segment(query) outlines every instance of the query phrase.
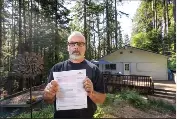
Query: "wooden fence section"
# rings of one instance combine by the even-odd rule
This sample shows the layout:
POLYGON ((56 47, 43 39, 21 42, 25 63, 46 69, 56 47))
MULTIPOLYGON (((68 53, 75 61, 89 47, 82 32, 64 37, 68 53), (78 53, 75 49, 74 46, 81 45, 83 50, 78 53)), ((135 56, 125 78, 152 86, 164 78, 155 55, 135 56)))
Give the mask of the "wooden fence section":
POLYGON ((109 93, 113 92, 117 90, 122 90, 123 88, 127 88, 134 89, 138 90, 140 93, 153 94, 154 90, 154 84, 150 76, 146 76, 134 75, 119 75, 107 74, 103 74, 104 79, 106 84, 108 94, 109 93))

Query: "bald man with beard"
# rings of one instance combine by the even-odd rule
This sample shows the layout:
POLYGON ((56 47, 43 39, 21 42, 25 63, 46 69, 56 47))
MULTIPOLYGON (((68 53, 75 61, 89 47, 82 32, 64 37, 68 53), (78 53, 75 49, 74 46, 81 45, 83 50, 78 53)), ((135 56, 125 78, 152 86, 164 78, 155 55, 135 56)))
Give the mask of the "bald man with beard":
POLYGON ((94 64, 85 59, 86 46, 85 43, 85 37, 80 33, 81 32, 75 31, 68 37, 68 45, 69 59, 65 61, 55 64, 51 69, 48 79, 48 83, 44 91, 44 101, 50 104, 54 104, 55 111, 54 114, 54 118, 93 118, 93 116, 97 108, 96 104, 102 104, 104 101, 106 97, 105 90, 105 84, 99 68, 94 64), (79 70, 82 69, 86 69, 86 76, 83 85, 84 88, 87 93, 87 101, 88 107, 83 109, 63 110, 56 111, 56 92, 59 91, 60 84, 59 84, 54 80, 53 76, 53 72, 57 72, 73 70, 79 70))

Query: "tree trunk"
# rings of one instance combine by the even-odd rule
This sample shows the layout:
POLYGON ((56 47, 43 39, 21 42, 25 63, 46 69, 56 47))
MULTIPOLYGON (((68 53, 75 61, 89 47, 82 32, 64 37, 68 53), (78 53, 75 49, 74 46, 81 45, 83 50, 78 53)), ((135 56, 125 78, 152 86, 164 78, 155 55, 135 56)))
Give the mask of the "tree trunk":
MULTIPOLYGON (((15 57, 15 53, 14 55, 15 51, 14 53, 15 48, 13 48, 15 42, 13 41, 16 39, 13 39, 14 33, 13 29, 11 33, 11 37, 12 41, 11 43, 12 45, 12 53, 14 59, 15 57)), ((12 30, 14 27, 15 27, 14 22, 14 4, 13 0, 12 1, 12 20, 11 25, 12 23, 12 30)))
POLYGON ((155 4, 154 0, 150 1, 152 2, 152 7, 153 19, 153 27, 155 30, 155 4))
POLYGON ((163 0, 163 13, 164 25, 164 36, 168 35, 167 34, 167 30, 166 17, 166 0, 163 0))
POLYGON ((166 53, 165 52, 165 44, 163 43, 165 43, 164 39, 165 40, 164 38, 166 37, 166 0, 163 0, 163 31, 162 44, 162 54, 166 53))
MULTIPOLYGON (((86 6, 87 4, 87 0, 84 0, 84 34, 86 42, 86 47, 87 45, 87 25, 86 21, 88 21, 86 19, 87 15, 86 6)), ((86 54, 86 58, 88 58, 87 52, 86 54)), ((88 48, 89 47, 85 48, 88 49, 88 48)))
POLYGON ((116 50, 118 47, 118 36, 116 35, 118 35, 117 31, 118 29, 117 16, 117 1, 115 0, 115 40, 116 50))
POLYGON ((27 39, 26 38, 26 16, 25 12, 26 10, 25 9, 26 5, 25 4, 25 0, 23 0, 23 23, 24 35, 24 42, 25 44, 27 39))
POLYGON ((175 32, 174 36, 173 41, 174 39, 174 49, 173 49, 175 53, 176 51, 176 0, 173 0, 173 11, 174 23, 175 23, 174 26, 174 34, 175 32))
MULTIPOLYGON (((39 11, 40 22, 39 20, 40 24, 40 27, 43 23, 43 21, 46 21, 46 18, 42 19, 43 17, 40 13, 39 11)), ((47 55, 46 54, 46 50, 44 45, 43 47, 44 51, 44 55, 47 55)), ((40 2, 40 0, 39 0, 39 4, 40 2)), ((40 45, 40 47, 41 47, 41 46, 40 45)), ((42 51, 41 50, 41 52, 42 52, 42 51)), ((42 56, 42 53, 41 54, 42 56)), ((47 56, 45 56, 45 57, 46 57, 47 56)))
MULTIPOLYGON (((94 49, 93 54, 95 55, 92 55, 92 59, 94 57, 95 60, 96 58, 96 43, 95 36, 95 32, 93 32, 93 51, 94 49)), ((95 26, 94 22, 93 21, 93 26, 92 24, 93 31, 95 26)), ((92 20, 94 16, 93 15, 92 13, 92 20)))
POLYGON ((95 33, 94 34, 94 45, 93 43, 94 47, 94 59, 97 59, 97 52, 96 48, 97 50, 96 46, 95 33))
POLYGON ((171 42, 169 38, 168 37, 168 30, 170 25, 169 22, 170 24, 169 17, 169 9, 168 8, 169 2, 170 1, 166 0, 166 30, 168 43, 167 50, 170 51, 171 42))
POLYGON ((110 51, 111 53, 112 45, 112 34, 108 35, 110 36, 110 51))
MULTIPOLYGON (((103 49, 103 56, 105 56, 106 52, 106 47, 105 49, 106 45, 105 40, 106 40, 104 34, 105 36, 105 32, 103 32, 103 40, 102 38, 103 42, 103 47, 102 45, 103 49)), ((103 9, 103 27, 104 29, 105 22, 104 21, 105 15, 105 11, 103 9)))
MULTIPOLYGON (((87 33, 87 41, 88 39, 87 44, 87 55, 88 53, 87 58, 90 59, 91 57, 91 45, 90 38, 91 40, 90 36, 91 38, 90 34, 90 28, 88 28, 87 32, 88 31, 89 31, 89 33, 87 33)), ((90 20, 89 23, 88 27, 91 27, 90 26, 90 20)))
POLYGON ((18 54, 21 54, 22 52, 22 21, 21 16, 22 4, 22 0, 19 0, 19 35, 18 48, 18 54))
POLYGON ((0 68, 3 64, 2 63, 2 18, 3 20, 2 16, 3 2, 3 0, 1 0, 0 3, 0 68))
MULTIPOLYGON (((89 25, 87 26, 88 28, 87 38, 88 42, 87 41, 88 45, 87 43, 88 50, 87 48, 88 57, 89 61, 92 57, 92 53, 90 52, 92 52, 91 39, 91 13, 90 12, 88 13, 87 11, 87 13, 89 16, 88 15, 89 19, 88 17, 89 21, 88 19, 89 25)), ((90 1, 89 2, 90 4, 90 1)))
POLYGON ((32 52, 32 5, 32 0, 30 0, 30 5, 31 3, 30 7, 29 6, 29 2, 28 4, 28 8, 31 8, 31 9, 28 10, 30 10, 29 21, 29 39, 28 44, 29 42, 28 46, 29 44, 29 52, 32 52))
MULTIPOLYGON (((16 33, 15 32, 16 28, 14 16, 15 9, 14 8, 14 4, 13 4, 14 2, 12 0, 12 7, 13 5, 12 9, 12 14, 13 28, 13 32, 12 45, 13 54, 13 58, 15 58, 15 51, 16 53, 15 44, 15 39, 16 33)), ((15 2, 15 7, 16 5, 16 0, 15 2)))
POLYGON ((99 59, 101 55, 101 51, 100 40, 100 34, 99 21, 99 13, 97 13, 97 24, 98 36, 98 57, 99 59))
POLYGON ((109 21, 109 5, 108 0, 106 0, 106 18, 107 30, 106 29, 107 33, 107 40, 106 38, 107 42, 107 54, 111 53, 110 52, 110 35, 109 37, 110 33, 109 30, 110 32, 109 28, 110 30, 109 21))
MULTIPOLYGON (((38 43, 39 45, 39 29, 40 25, 39 20, 40 9, 39 4, 40 1, 38 1, 37 4, 39 11, 38 13, 37 11, 37 22, 36 20, 37 26, 36 25, 37 29, 36 27, 37 31, 37 35, 36 37, 37 43, 37 47, 36 45, 37 49, 37 53, 41 52, 40 51, 40 48, 42 52, 42 46, 40 45, 39 47, 38 43)), ((42 54, 41 55, 42 57, 42 54)))
POLYGON ((58 56, 59 49, 58 46, 59 48, 58 43, 59 45, 58 40, 58 29, 57 16, 58 6, 58 2, 59 1, 55 0, 55 62, 58 62, 59 59, 58 56))
POLYGON ((169 3, 168 0, 166 0, 166 24, 167 32, 168 34, 169 22, 169 11, 168 7, 169 3))
POLYGON ((123 43, 122 38, 121 29, 119 29, 119 48, 121 48, 123 43))
POLYGON ((37 29, 38 26, 37 21, 37 17, 36 19, 37 15, 35 12, 33 20, 35 22, 33 23, 35 27, 33 29, 34 33, 33 34, 33 50, 36 54, 38 51, 37 52, 38 49, 38 44, 37 46, 38 43, 37 36, 38 38, 37 33, 38 32, 37 29))
POLYGON ((154 0, 154 6, 155 14, 154 12, 155 18, 155 29, 157 29, 157 2, 158 1, 154 0))

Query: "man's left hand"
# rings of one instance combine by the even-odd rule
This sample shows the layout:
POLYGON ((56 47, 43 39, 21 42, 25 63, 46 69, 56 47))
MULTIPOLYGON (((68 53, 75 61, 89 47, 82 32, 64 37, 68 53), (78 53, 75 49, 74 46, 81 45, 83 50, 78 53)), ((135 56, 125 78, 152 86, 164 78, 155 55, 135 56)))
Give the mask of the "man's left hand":
POLYGON ((88 96, 92 95, 94 90, 93 88, 93 84, 91 80, 87 77, 86 78, 83 83, 84 83, 84 87, 86 91, 88 96))

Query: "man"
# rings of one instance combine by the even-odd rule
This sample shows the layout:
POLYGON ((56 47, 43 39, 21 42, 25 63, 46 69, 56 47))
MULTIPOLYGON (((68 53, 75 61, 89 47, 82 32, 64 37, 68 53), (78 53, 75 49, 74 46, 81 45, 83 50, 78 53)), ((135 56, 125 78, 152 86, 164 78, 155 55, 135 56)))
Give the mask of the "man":
POLYGON ((69 59, 65 61, 59 63, 53 66, 50 73, 48 80, 48 83, 44 91, 44 101, 51 104, 54 103, 55 112, 54 114, 54 118, 93 118, 93 116, 97 108, 96 109, 96 104, 102 104, 104 101, 106 96, 104 82, 100 72, 97 66, 93 64, 84 58, 85 53, 86 49, 85 42, 85 38, 80 32, 74 31, 68 38, 68 45, 69 59), (86 76, 87 76, 84 81, 83 84, 84 89, 87 91, 87 99, 88 107, 83 109, 64 110, 56 111, 56 92, 59 90, 60 84, 57 84, 53 77, 53 72, 67 71, 72 70, 79 70, 81 69, 86 69, 86 76))

